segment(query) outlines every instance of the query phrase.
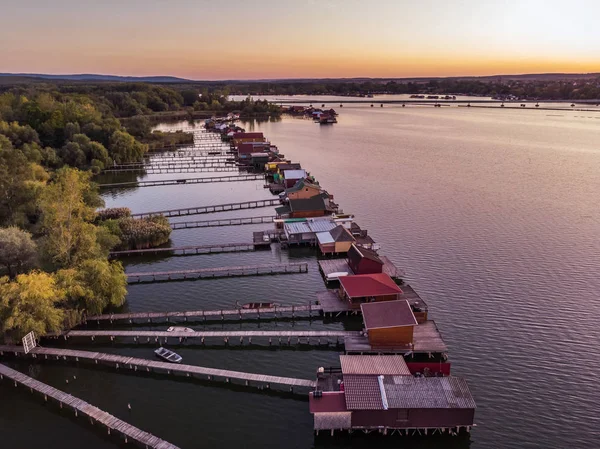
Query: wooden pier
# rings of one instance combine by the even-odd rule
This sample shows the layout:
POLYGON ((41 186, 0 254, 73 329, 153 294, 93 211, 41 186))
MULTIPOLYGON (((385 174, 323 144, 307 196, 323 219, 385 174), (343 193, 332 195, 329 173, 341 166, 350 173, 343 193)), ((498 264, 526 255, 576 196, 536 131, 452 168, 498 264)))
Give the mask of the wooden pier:
POLYGON ((159 174, 182 173, 205 173, 220 172, 235 171, 236 167, 233 163, 227 164, 224 162, 214 162, 205 164, 195 163, 188 163, 177 165, 143 165, 128 167, 104 169, 102 173, 118 173, 143 172, 146 174, 159 174))
POLYGON ((174 344, 180 344, 190 339, 201 339, 201 344, 205 344, 205 339, 219 339, 228 344, 230 339, 239 338, 239 343, 243 344, 244 339, 248 339, 248 343, 252 344, 252 339, 268 339, 270 345, 274 339, 279 344, 298 344, 302 343, 301 339, 305 339, 305 343, 310 345, 310 338, 318 344, 324 339, 327 343, 329 338, 335 339, 337 344, 342 339, 353 339, 357 341, 361 338, 367 338, 362 336, 362 332, 356 331, 338 331, 334 330, 326 331, 302 330, 282 331, 244 331, 238 330, 216 331, 195 331, 191 332, 179 331, 170 332, 166 331, 126 330, 71 330, 51 337, 67 340, 74 338, 87 338, 93 341, 97 338, 109 339, 113 342, 116 338, 127 339, 139 344, 159 344, 163 345, 174 344), (295 343, 292 339, 296 339, 295 343))
MULTIPOLYGON (((42 395, 45 401, 51 399, 58 403, 61 409, 65 407, 73 410, 76 417, 80 415, 86 416, 92 423, 98 423, 106 427, 109 435, 113 432, 121 435, 126 443, 130 440, 146 448, 165 449, 178 449, 178 447, 147 432, 143 431, 100 409, 76 397, 34 379, 18 371, 12 369, 4 365, 0 364, 0 379, 9 379, 13 382, 15 386, 20 385, 28 389, 33 393, 34 391, 42 395)), ((33 351, 39 351, 40 348, 33 351)))
POLYGON ((109 257, 116 258, 116 257, 155 254, 177 255, 181 256, 186 255, 193 255, 210 254, 228 252, 233 252, 254 251, 257 246, 253 243, 228 243, 224 244, 219 244, 192 246, 187 246, 160 248, 138 249, 132 250, 114 251, 109 253, 109 257))
POLYGON ((182 311, 160 312, 147 312, 112 314, 107 314, 87 317, 86 322, 96 321, 98 324, 102 321, 125 321, 132 323, 135 321, 148 323, 164 321, 169 322, 173 320, 181 319, 185 322, 199 320, 205 321, 212 320, 222 320, 234 318, 245 319, 258 319, 272 317, 295 316, 308 313, 309 317, 314 313, 320 313, 323 309, 321 305, 308 304, 308 305, 275 306, 266 308, 245 309, 241 307, 233 309, 211 310, 182 311))
POLYGON ((210 227, 233 226, 268 223, 272 223, 277 216, 271 215, 269 216, 262 216, 248 217, 213 220, 196 221, 176 222, 171 222, 171 228, 175 230, 197 228, 210 227))
POLYGON ((188 208, 168 210, 132 214, 132 217, 140 218, 149 217, 153 215, 162 215, 166 217, 172 217, 204 214, 239 210, 261 208, 280 205, 281 201, 277 198, 271 198, 269 199, 243 202, 222 204, 216 205, 200 206, 188 208))
POLYGON ((176 160, 180 158, 206 159, 213 158, 221 158, 232 157, 232 153, 229 148, 226 148, 226 151, 223 151, 218 154, 214 154, 212 151, 213 154, 207 154, 210 152, 200 152, 192 150, 187 151, 185 150, 162 152, 151 152, 144 155, 144 157, 147 161, 149 159, 154 160, 158 159, 171 160, 176 160))
POLYGON ((126 273, 127 278, 129 283, 165 282, 170 281, 199 279, 229 277, 266 275, 304 273, 308 272, 308 262, 300 263, 245 266, 220 267, 212 268, 203 268, 187 270, 180 270, 157 272, 148 272, 126 273))
MULTIPOLYGON (((147 187, 173 185, 198 184, 224 182, 236 182, 260 180, 264 178, 264 174, 245 174, 243 175, 236 175, 216 177, 191 178, 183 179, 154 180, 150 181, 140 181, 119 183, 99 184, 99 188, 113 188, 136 187, 147 187)), ((238 167, 230 168, 225 166, 223 170, 210 169, 213 171, 218 171, 239 172, 238 167)))
MULTIPOLYGON (((301 387, 312 389, 316 386, 316 381, 312 380, 275 376, 203 367, 194 365, 174 364, 139 358, 130 357, 113 354, 56 348, 35 347, 27 356, 38 359, 55 360, 67 360, 77 362, 84 361, 111 366, 118 370, 119 368, 127 369, 142 373, 147 372, 166 374, 179 374, 204 380, 216 381, 221 380, 227 382, 234 380, 243 381, 246 386, 257 386, 269 388, 271 384, 285 386, 290 388, 301 387)), ((17 356, 25 356, 24 352, 21 346, 0 346, 0 355, 11 354, 17 356)))

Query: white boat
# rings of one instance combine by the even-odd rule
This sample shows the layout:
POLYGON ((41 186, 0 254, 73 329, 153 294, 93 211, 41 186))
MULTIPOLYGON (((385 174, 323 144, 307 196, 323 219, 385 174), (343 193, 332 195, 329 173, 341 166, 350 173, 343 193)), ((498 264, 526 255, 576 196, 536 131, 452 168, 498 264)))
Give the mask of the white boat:
POLYGON ((167 332, 195 332, 194 329, 188 328, 189 327, 176 326, 172 326, 167 329, 167 332))
POLYGON ((154 351, 157 356, 168 362, 175 363, 180 363, 182 359, 182 357, 174 352, 162 347, 160 347, 154 351))
POLYGON ((344 276, 348 276, 350 274, 347 272, 335 272, 328 274, 326 277, 327 282, 340 280, 339 279, 339 278, 344 276))

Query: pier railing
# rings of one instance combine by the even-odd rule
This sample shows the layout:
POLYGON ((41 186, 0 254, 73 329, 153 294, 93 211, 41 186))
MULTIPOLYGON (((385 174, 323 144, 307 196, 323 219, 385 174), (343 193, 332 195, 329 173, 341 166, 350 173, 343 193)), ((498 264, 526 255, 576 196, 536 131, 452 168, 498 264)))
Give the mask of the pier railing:
MULTIPOLYGON (((264 174, 245 174, 243 175, 238 175, 215 177, 192 178, 182 179, 157 180, 147 181, 139 181, 119 183, 99 184, 99 188, 114 188, 137 187, 147 187, 173 185, 198 184, 224 182, 233 182, 252 181, 264 179, 264 174)), ((218 170, 211 168, 212 171, 218 171, 239 172, 238 167, 223 167, 223 170, 218 170)))
POLYGON ((194 215, 229 211, 238 210, 260 208, 280 205, 281 201, 277 198, 270 198, 270 199, 233 203, 214 205, 201 206, 179 209, 166 210, 132 214, 133 217, 139 218, 148 217, 154 215, 162 215, 166 217, 172 217, 194 215))

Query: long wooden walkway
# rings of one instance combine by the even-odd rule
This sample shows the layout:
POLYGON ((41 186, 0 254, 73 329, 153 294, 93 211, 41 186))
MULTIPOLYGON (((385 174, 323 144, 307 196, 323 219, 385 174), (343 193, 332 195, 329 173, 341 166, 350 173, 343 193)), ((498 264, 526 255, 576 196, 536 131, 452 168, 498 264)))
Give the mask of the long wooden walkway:
POLYGON ((201 206, 179 209, 156 211, 132 214, 133 217, 140 218, 149 217, 153 215, 162 215, 166 217, 172 217, 204 214, 248 209, 261 208, 280 205, 281 203, 280 198, 271 198, 269 199, 234 203, 230 203, 215 205, 201 206))
POLYGON ((233 163, 229 164, 225 164, 224 162, 216 162, 214 163, 199 164, 193 163, 188 163, 175 166, 148 165, 142 165, 133 167, 111 168, 103 170, 103 173, 119 173, 140 172, 144 172, 147 174, 159 174, 182 173, 203 173, 222 172, 235 171, 237 167, 233 163))
POLYGON ((191 150, 184 150, 161 152, 151 152, 144 155, 144 159, 151 159, 153 160, 157 158, 166 159, 171 159, 175 160, 181 158, 200 158, 223 157, 231 157, 233 153, 230 149, 231 148, 227 148, 217 154, 214 152, 191 150))
POLYGON ((156 254, 183 255, 193 255, 210 254, 226 252, 234 252, 253 251, 257 248, 254 243, 227 243, 223 244, 202 245, 194 246, 187 246, 160 248, 139 249, 133 250, 114 251, 109 253, 109 256, 113 258, 118 257, 139 255, 156 254))
POLYGON ((224 219, 216 220, 192 221, 178 222, 172 222, 170 225, 173 230, 188 229, 195 228, 212 227, 233 226, 268 223, 272 223, 276 216, 272 215, 268 216, 260 216, 224 219))
MULTIPOLYGON (((216 177, 191 178, 183 179, 154 180, 150 181, 140 181, 119 183, 99 184, 99 188, 112 188, 135 187, 147 187, 173 185, 197 184, 225 182, 233 182, 252 181, 264 179, 264 174, 245 174, 243 175, 236 175, 216 177)), ((225 166, 223 170, 210 169, 213 171, 217 171, 240 172, 237 167, 230 168, 225 166)))
POLYGON ((159 312, 123 313, 117 314, 106 314, 86 317, 86 322, 97 321, 95 322, 106 321, 127 321, 132 323, 136 320, 147 322, 166 321, 179 318, 185 321, 198 319, 207 320, 222 319, 233 317, 241 319, 250 319, 254 318, 259 319, 262 317, 290 315, 294 317, 298 314, 308 313, 310 317, 313 312, 320 313, 323 309, 321 305, 316 305, 310 304, 308 305, 276 306, 267 308, 245 309, 240 307, 235 309, 183 311, 159 312))
POLYGON ((304 262, 302 263, 280 264, 271 264, 248 266, 239 266, 208 268, 203 268, 187 270, 180 270, 157 272, 146 272, 126 273, 129 283, 156 282, 178 281, 176 280, 228 277, 249 276, 304 273, 308 272, 308 263, 304 262))
POLYGON ((131 440, 146 448, 165 449, 178 449, 176 446, 149 433, 141 430, 102 410, 76 397, 34 379, 18 371, 12 369, 4 365, 0 364, 0 379, 7 378, 14 382, 15 386, 20 385, 27 388, 32 392, 36 392, 43 395, 45 400, 51 399, 59 403, 61 408, 67 407, 75 411, 75 417, 80 414, 86 416, 94 423, 99 423, 107 427, 108 433, 114 432, 120 434, 125 438, 125 442, 131 440))
MULTIPOLYGON (((37 347, 28 355, 33 358, 58 359, 77 361, 93 361, 96 365, 100 363, 113 366, 117 369, 121 368, 130 369, 135 371, 174 374, 183 374, 187 377, 200 377, 204 380, 224 380, 228 382, 233 379, 244 381, 246 385, 257 385, 261 386, 280 385, 291 387, 303 387, 312 388, 316 387, 316 381, 311 380, 276 376, 203 367, 194 365, 174 364, 139 358, 130 357, 104 353, 56 348, 37 347)), ((9 353, 20 356, 25 355, 21 346, 0 346, 0 354, 9 353)))
POLYGON ((246 337, 251 344, 253 338, 269 339, 270 345, 275 338, 281 344, 283 339, 287 339, 287 343, 291 345, 293 337, 297 339, 296 343, 300 343, 300 339, 304 338, 308 344, 311 338, 317 340, 333 338, 337 341, 341 338, 362 338, 362 332, 356 331, 339 331, 335 330, 327 331, 304 330, 282 331, 244 331, 238 330, 216 331, 195 331, 191 332, 177 331, 170 332, 166 331, 153 331, 141 330, 125 331, 124 330, 71 330, 54 336, 55 339, 61 337, 65 340, 72 338, 88 338, 92 340, 99 338, 109 338, 112 342, 116 338, 122 338, 131 340, 137 343, 145 343, 150 344, 159 343, 164 344, 182 342, 189 339, 200 338, 203 345, 205 339, 210 338, 222 339, 227 344, 231 338, 239 338, 241 343, 246 337))

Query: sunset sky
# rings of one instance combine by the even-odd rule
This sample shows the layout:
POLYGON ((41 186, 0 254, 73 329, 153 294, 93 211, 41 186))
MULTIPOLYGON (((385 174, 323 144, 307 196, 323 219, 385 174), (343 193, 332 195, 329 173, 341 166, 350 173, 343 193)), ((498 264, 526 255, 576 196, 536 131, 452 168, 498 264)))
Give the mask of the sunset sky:
POLYGON ((3 0, 0 10, 0 72, 51 73, 92 73, 126 75, 170 75, 193 79, 258 79, 262 78, 442 76, 553 72, 600 72, 600 28, 597 24, 600 8, 598 0, 384 0, 359 1, 355 0, 227 0, 161 0, 3 0))

